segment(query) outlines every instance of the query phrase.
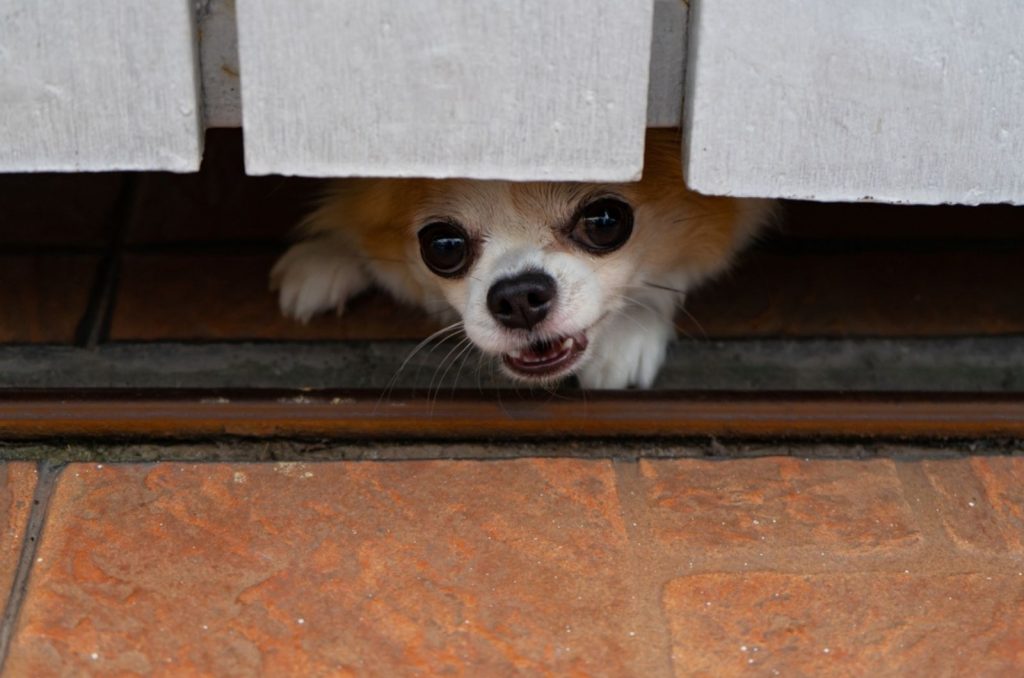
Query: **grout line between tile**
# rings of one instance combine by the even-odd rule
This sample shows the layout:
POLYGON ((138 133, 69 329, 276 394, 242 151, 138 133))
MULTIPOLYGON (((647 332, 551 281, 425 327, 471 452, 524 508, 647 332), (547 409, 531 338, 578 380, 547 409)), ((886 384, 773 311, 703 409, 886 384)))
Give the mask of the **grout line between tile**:
POLYGON ((65 464, 59 462, 43 461, 38 464, 38 475, 31 508, 26 524, 21 551, 10 590, 0 623, 0 675, 2 675, 9 650, 36 557, 36 553, 43 534, 50 501, 56 482, 65 464))
POLYGON ((130 175, 125 178, 122 188, 110 217, 112 225, 112 234, 105 254, 98 264, 88 303, 76 330, 75 346, 93 349, 108 338, 116 297, 122 254, 129 229, 137 217, 139 199, 138 180, 130 175))

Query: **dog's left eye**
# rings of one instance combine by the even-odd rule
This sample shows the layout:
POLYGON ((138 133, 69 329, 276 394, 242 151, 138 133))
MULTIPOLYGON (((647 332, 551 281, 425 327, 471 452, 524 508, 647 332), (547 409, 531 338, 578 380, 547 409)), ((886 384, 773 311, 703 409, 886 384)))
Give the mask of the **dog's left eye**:
POLYGON ((571 233, 571 237, 586 249, 596 254, 608 253, 622 246, 631 235, 633 226, 633 212, 629 205, 617 198, 602 198, 588 205, 581 211, 580 216, 571 233))
POLYGON ((443 277, 458 277, 468 269, 471 262, 471 249, 468 235, 459 225, 447 222, 434 222, 423 227, 418 233, 421 256, 427 267, 436 274, 443 277))

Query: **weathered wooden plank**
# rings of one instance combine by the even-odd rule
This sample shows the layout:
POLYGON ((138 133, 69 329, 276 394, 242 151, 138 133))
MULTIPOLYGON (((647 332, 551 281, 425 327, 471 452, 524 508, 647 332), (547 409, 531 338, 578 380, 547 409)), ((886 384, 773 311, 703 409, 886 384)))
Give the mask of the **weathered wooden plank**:
POLYGON ((653 0, 525 0, 513 3, 501 0, 251 0, 237 6, 247 172, 257 174, 421 176, 532 179, 625 180, 637 178, 641 169, 648 86, 653 0))
POLYGON ((0 1, 0 171, 151 169, 193 171, 198 168, 202 144, 194 44, 193 9, 191 0, 50 0, 46 2, 0 1))
POLYGON ((1024 4, 1016 0, 977 0, 968 4, 927 0, 862 0, 858 2, 809 2, 801 0, 717 0, 693 3, 685 124, 690 143, 684 162, 689 184, 699 191, 722 194, 925 203, 959 203, 1024 202, 1024 4))

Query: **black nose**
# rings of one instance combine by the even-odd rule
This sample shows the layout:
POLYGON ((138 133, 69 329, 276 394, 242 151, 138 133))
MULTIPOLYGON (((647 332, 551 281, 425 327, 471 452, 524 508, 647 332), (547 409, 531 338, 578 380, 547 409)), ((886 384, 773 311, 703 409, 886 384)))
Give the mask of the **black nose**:
POLYGON ((547 316, 556 295, 556 281, 550 276, 541 272, 527 272, 514 277, 502 279, 493 284, 488 293, 487 300, 488 307, 495 319, 505 326, 512 329, 531 329, 543 320, 547 316))

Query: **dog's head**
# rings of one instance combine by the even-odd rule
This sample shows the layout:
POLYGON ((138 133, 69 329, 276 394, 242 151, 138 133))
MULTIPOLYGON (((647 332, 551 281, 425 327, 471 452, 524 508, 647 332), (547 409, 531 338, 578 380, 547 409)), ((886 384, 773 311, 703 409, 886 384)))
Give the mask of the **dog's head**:
POLYGON ((522 183, 472 180, 365 180, 342 191, 345 198, 332 203, 333 219, 343 220, 355 230, 375 271, 397 289, 408 290, 409 299, 427 305, 440 296, 461 315, 466 334, 482 352, 500 357, 506 371, 516 379, 547 382, 571 374, 587 360, 607 321, 631 303, 645 304, 653 285, 682 290, 721 268, 750 228, 737 201, 699 196, 685 189, 679 169, 680 148, 676 133, 655 130, 648 135, 644 178, 637 183, 599 184, 561 182, 522 183))

